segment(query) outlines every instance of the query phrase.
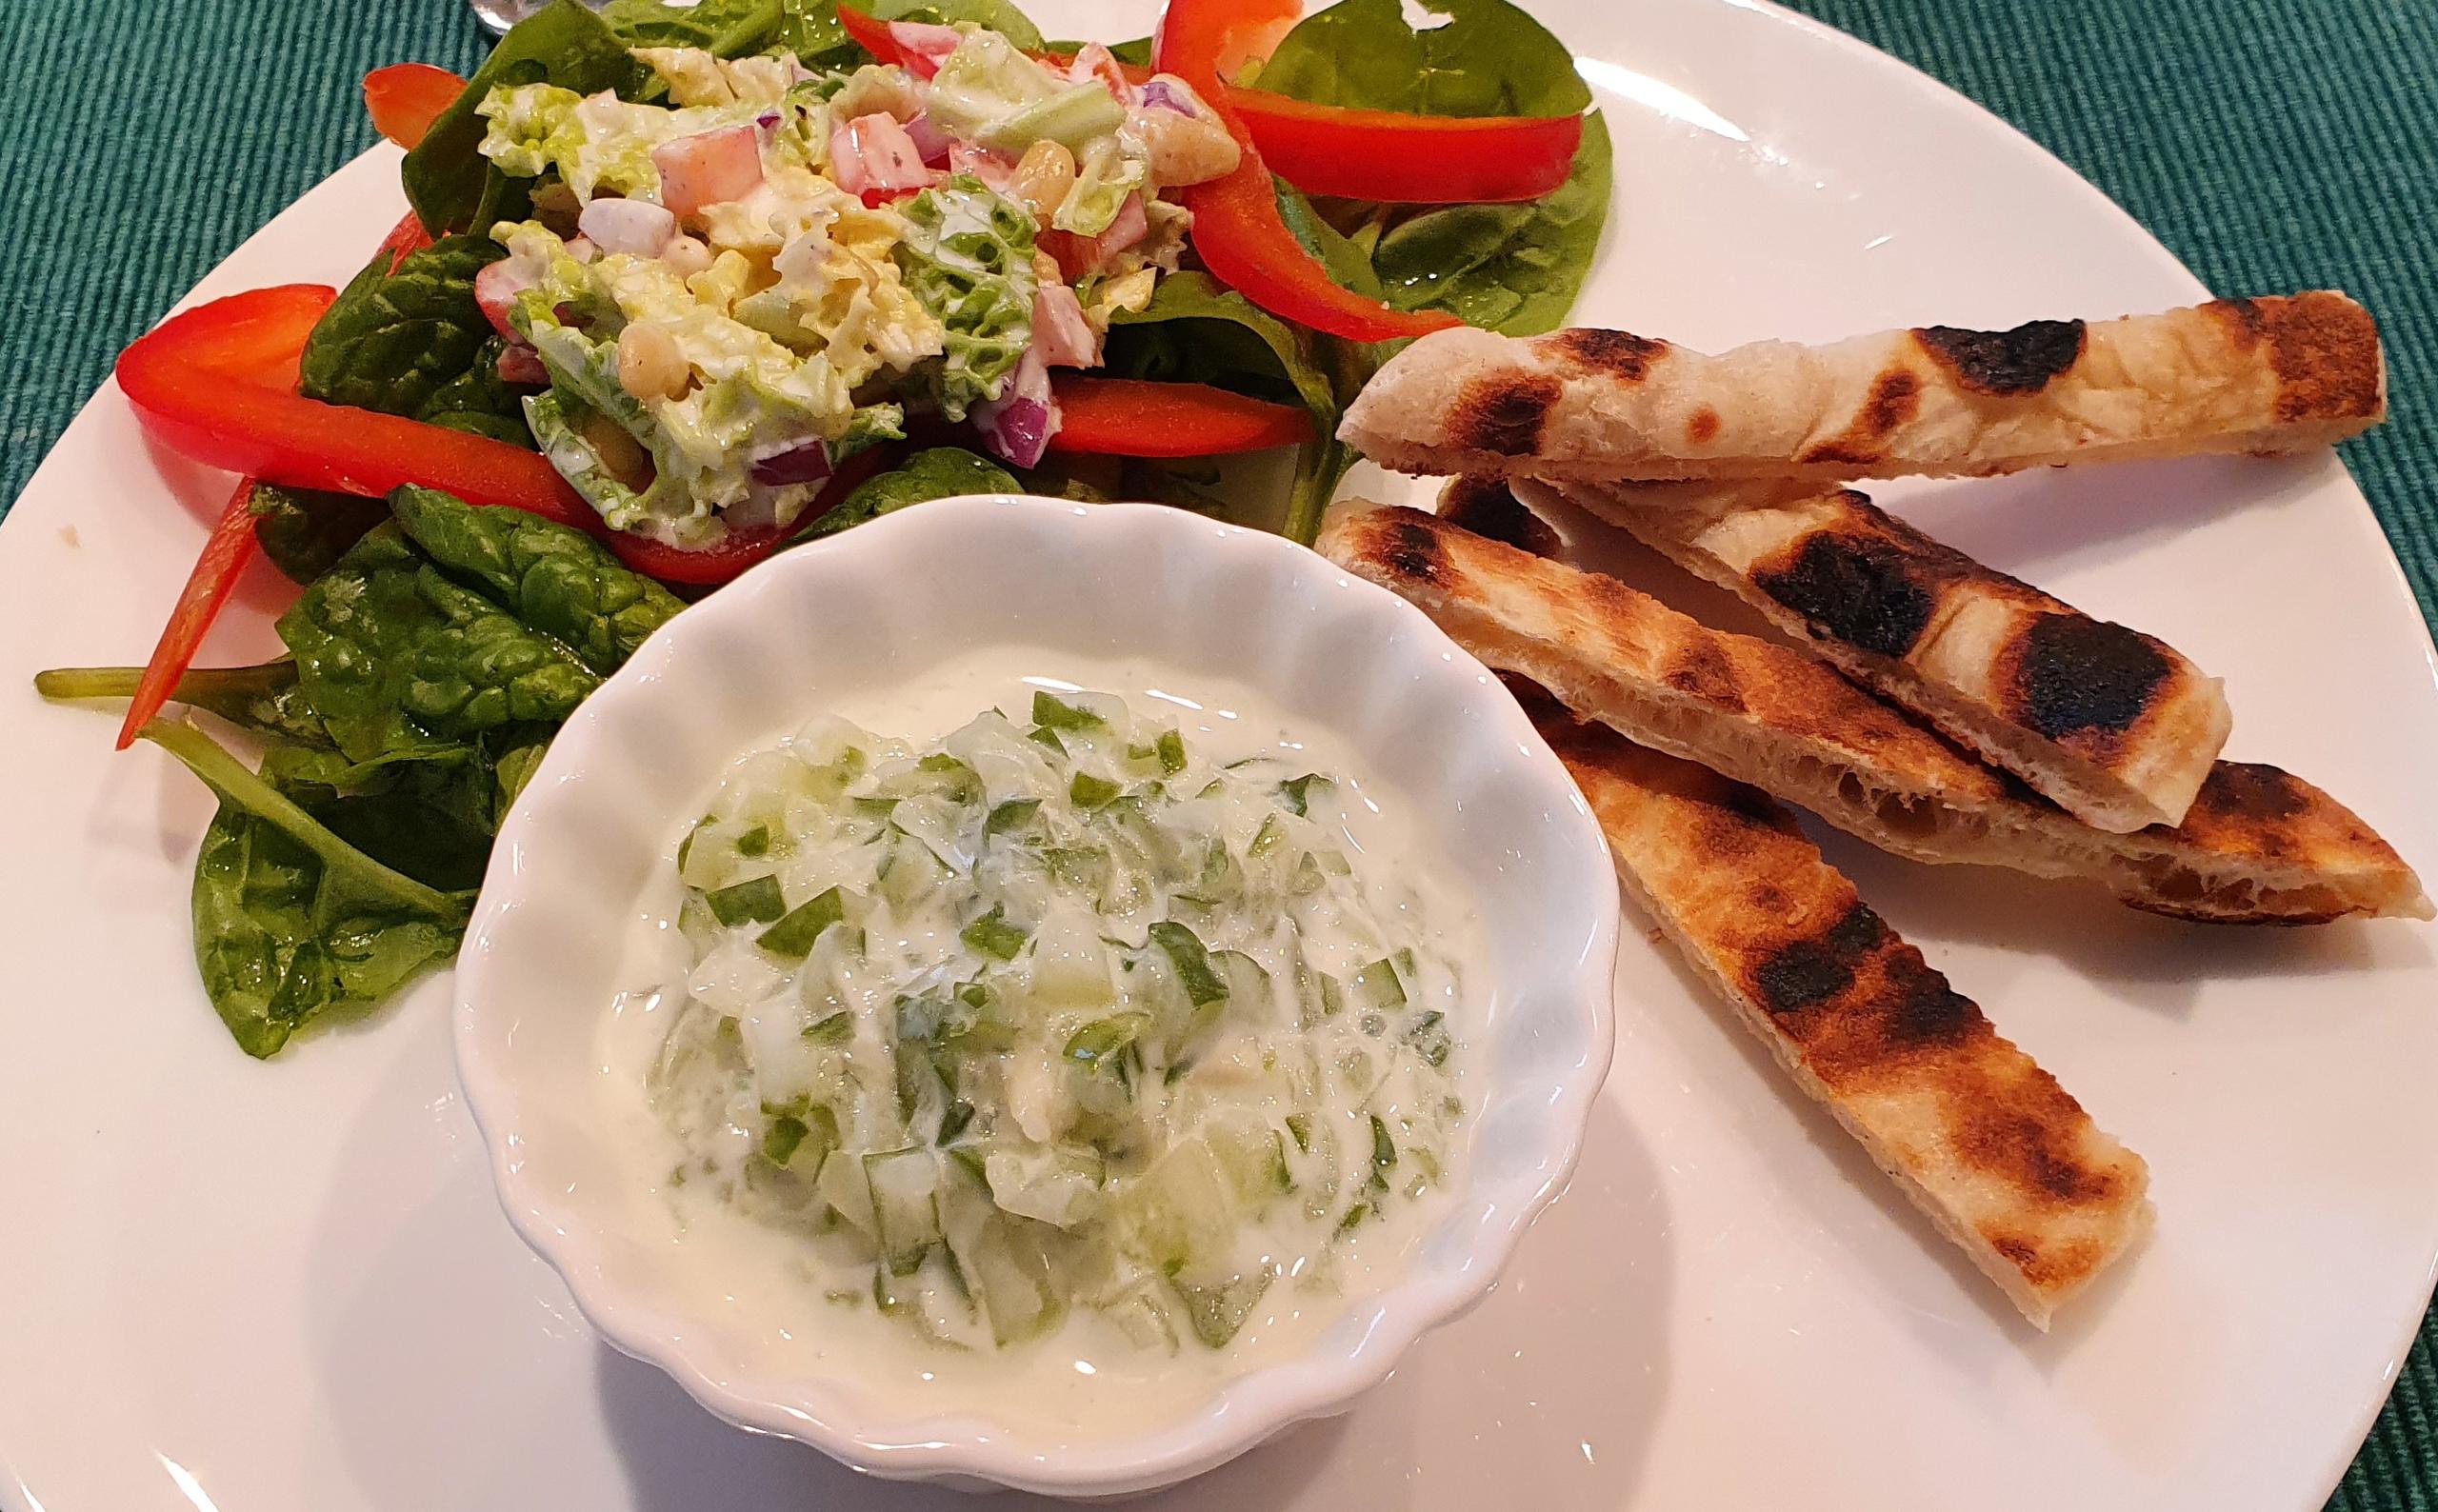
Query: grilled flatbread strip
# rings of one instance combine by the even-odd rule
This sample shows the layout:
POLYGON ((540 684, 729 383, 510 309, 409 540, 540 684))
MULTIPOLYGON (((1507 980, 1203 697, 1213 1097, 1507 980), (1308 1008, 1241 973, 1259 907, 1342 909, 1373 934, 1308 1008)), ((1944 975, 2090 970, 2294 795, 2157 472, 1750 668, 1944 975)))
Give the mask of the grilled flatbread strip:
POLYGON ((1699 576, 1739 594, 1781 631, 2095 827, 2118 833, 2181 821, 2224 745, 2232 721, 2219 684, 2161 640, 2092 618, 2020 581, 1992 570, 1878 509, 1860 492, 1742 485, 1573 485, 1563 495, 1699 576))
POLYGON ((1803 1091, 1828 1109, 1944 1235, 1956 1243, 2038 1328, 2148 1227, 2146 1164, 2099 1128, 2069 1094, 1893 932, 1799 831, 1790 813, 1758 791, 1545 706, 1534 718, 1603 825, 1625 888, 1729 1002, 1803 1091))
POLYGON ((2045 877, 2097 879, 2131 906, 2189 919, 2249 923, 2318 923, 2354 913, 2431 916, 2416 876, 2375 833, 2324 793, 2272 766, 2219 763, 2181 824, 2119 836, 2092 829, 1964 756, 1933 733, 1795 648, 1711 629, 1619 583, 1481 538, 1416 510, 1388 507, 1339 522, 1318 543, 1330 561, 1407 597, 1488 665, 1539 682, 1580 714, 1601 720, 1639 743, 1709 766, 1797 805, 1885 849, 1922 862, 1999 865, 2045 877))
POLYGON ((2211 453, 2286 453, 2342 440, 2385 418, 2387 388, 2375 320, 2342 292, 2316 292, 2228 301, 2105 322, 2036 321, 2002 332, 1929 327, 1873 333, 1818 347, 1763 341, 1711 356, 1627 332, 1581 328, 1519 339, 1464 327, 1427 336, 1386 365, 1347 412, 1339 436, 1386 467, 1424 475, 1477 473, 1579 481, 1769 478, 1814 483, 1909 474, 1988 475, 2051 464, 2211 453))

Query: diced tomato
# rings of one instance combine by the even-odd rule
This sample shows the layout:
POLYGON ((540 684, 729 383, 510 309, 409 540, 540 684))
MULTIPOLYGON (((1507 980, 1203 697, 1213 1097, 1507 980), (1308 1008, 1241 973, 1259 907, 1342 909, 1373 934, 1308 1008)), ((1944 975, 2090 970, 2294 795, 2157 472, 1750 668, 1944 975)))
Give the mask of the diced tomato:
POLYGON ((705 206, 741 200, 760 186, 764 179, 757 129, 749 123, 743 123, 669 141, 651 151, 651 160, 659 176, 662 206, 678 217, 689 216, 705 206))

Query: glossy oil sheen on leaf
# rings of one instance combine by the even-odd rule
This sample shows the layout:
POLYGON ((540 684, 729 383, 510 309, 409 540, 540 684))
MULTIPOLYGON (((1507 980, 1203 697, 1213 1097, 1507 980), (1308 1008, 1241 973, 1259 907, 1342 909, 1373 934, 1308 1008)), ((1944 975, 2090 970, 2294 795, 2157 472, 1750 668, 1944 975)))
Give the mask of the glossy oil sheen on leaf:
POLYGON ((600 10, 601 20, 628 46, 635 48, 684 48, 703 50, 723 57, 734 57, 759 50, 773 40, 784 19, 781 0, 700 0, 689 6, 672 6, 662 0, 611 0, 600 10))
POLYGON ((1259 74, 1259 87, 1324 104, 1454 116, 1573 114, 1591 103, 1567 47, 1524 10, 1502 0, 1425 0, 1420 9, 1445 20, 1417 31, 1407 22, 1404 0, 1343 0, 1302 20, 1282 41, 1259 74))
POLYGON ((1607 216, 1612 177, 1609 139, 1601 114, 1589 115, 1569 178, 1556 190, 1540 200, 1517 204, 1451 206, 1412 216, 1390 228, 1381 238, 1374 257, 1388 303, 1401 309, 1438 308, 1476 325, 1510 335, 1536 335, 1563 325, 1590 268, 1607 216))
POLYGON ((869 477, 800 534, 801 540, 832 534, 871 518, 929 500, 974 493, 1015 493, 1027 491, 1013 473, 993 462, 963 448, 940 447, 915 452, 896 468, 869 477))
POLYGON ((254 516, 257 543, 273 565, 294 583, 305 587, 330 569, 363 535, 390 517, 387 506, 381 500, 257 482, 250 496, 250 512, 254 516))
POLYGON ((601 681, 565 645, 523 624, 491 600, 446 576, 392 523, 370 533, 280 618, 279 634, 296 657, 305 691, 342 750, 357 761, 454 742, 510 724, 562 721, 601 681))
POLYGON ((517 509, 472 507, 439 490, 410 486, 397 489, 390 503, 407 536, 447 574, 478 589, 527 626, 563 645, 590 670, 606 677, 684 606, 659 584, 626 567, 589 535, 517 509))
POLYGON ((496 376, 500 341, 475 302, 472 283, 483 268, 504 255, 504 248, 485 237, 453 234, 407 255, 392 273, 388 253, 376 254, 318 321, 305 348, 298 391, 309 398, 425 420, 530 445, 517 393, 496 376))
POLYGON ((369 858, 264 777, 250 771, 193 726, 154 721, 142 733, 181 761, 221 797, 221 807, 206 834, 191 889, 196 956, 205 988, 223 1022, 247 1054, 262 1057, 277 1051, 299 1026, 332 1009, 370 1005, 388 997, 420 970, 451 955, 470 913, 470 893, 442 891, 369 858))

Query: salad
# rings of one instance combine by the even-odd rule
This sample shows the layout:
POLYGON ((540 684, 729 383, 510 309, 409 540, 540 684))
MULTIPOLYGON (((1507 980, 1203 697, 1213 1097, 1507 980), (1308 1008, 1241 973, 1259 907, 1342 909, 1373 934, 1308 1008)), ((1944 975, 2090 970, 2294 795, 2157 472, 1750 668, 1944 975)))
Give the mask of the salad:
POLYGON ((1052 41, 1008 0, 879 0, 869 11, 822 0, 613 0, 599 11, 559 0, 510 31, 470 80, 415 63, 377 70, 365 83, 374 125, 401 147, 408 213, 344 289, 289 285, 211 301, 169 319, 121 355, 118 383, 156 441, 241 477, 146 667, 56 669, 37 680, 48 697, 127 699, 120 746, 147 737, 179 756, 222 798, 195 875, 196 955, 210 997, 243 1049, 268 1056, 318 1015, 376 1003, 454 950, 499 822, 567 714, 683 603, 779 551, 926 500, 979 490, 1153 500, 1269 526, 1308 544, 1352 456, 1334 437, 1344 407, 1404 341, 1459 322, 1522 334, 1561 325, 1595 252, 1609 200, 1609 139, 1565 46, 1507 0, 1347 0, 1305 18, 1296 0, 1170 0, 1154 39, 1052 41), (257 554, 301 587, 278 629, 290 655, 257 667, 194 669, 200 639, 257 554), (209 713, 262 752, 250 766, 197 724, 160 717, 170 701, 209 713), (1283 490, 1229 458, 1290 447, 1295 466, 1283 490))

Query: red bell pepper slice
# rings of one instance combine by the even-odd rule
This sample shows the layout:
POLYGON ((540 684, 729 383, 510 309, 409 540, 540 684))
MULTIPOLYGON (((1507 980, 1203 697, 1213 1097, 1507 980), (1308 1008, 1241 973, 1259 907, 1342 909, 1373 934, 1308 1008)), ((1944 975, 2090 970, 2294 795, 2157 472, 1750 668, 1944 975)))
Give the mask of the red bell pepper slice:
POLYGON ((363 90, 369 113, 380 134, 402 149, 413 149, 422 139, 435 119, 459 99, 468 82, 451 71, 422 63, 400 63, 374 70, 364 77, 363 90))
POLYGON ((240 482, 210 533, 134 690, 115 748, 129 749, 141 727, 157 714, 193 662, 205 634, 227 603, 240 575, 260 549, 250 507, 255 482, 250 478, 240 482))
POLYGON ((518 446, 395 416, 308 400, 293 393, 295 356, 335 291, 320 286, 287 286, 230 296, 174 316, 126 348, 115 367, 118 382, 148 431, 184 456, 270 482, 378 497, 408 482, 442 488, 472 503, 514 506, 577 526, 598 518, 542 455, 518 446))
POLYGON ((1296 444, 1311 437, 1309 413, 1300 408, 1255 399, 1203 384, 1060 375, 1051 384, 1060 422, 1049 444, 1051 452, 1160 458, 1221 455, 1296 444))
POLYGON ((407 256, 431 244, 433 239, 413 211, 410 210, 384 238, 376 250, 390 255, 389 272, 393 275, 407 256))
POLYGON ((1570 170, 1583 129, 1582 117, 1445 117, 1320 105, 1269 91, 1221 85, 1229 108, 1241 117, 1270 169, 1307 193, 1408 204, 1504 203, 1540 198, 1561 187, 1570 170))
POLYGON ((1270 172, 1243 117, 1234 110, 1222 85, 1226 74, 1260 53, 1301 14, 1300 0, 1169 0, 1153 44, 1158 69, 1184 79, 1210 103, 1241 145, 1243 156, 1236 169, 1219 179, 1178 189, 1180 200, 1193 214, 1192 244, 1212 274, 1261 307, 1290 321, 1349 340, 1377 341, 1414 336, 1461 324, 1454 316, 1435 311, 1401 312, 1338 286, 1295 238, 1280 214, 1270 172))

